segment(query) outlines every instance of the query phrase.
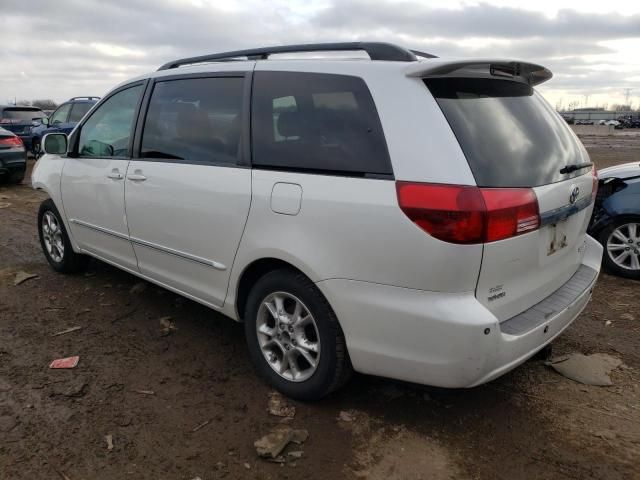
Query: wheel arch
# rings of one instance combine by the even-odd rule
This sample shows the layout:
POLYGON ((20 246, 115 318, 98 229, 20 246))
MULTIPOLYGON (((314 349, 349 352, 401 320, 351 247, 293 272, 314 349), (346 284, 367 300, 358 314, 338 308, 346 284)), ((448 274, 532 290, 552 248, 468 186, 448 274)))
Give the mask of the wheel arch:
POLYGON ((235 288, 235 296, 234 300, 237 319, 242 321, 245 312, 246 302, 251 288, 259 278, 272 271, 282 269, 288 269, 303 274, 312 281, 310 276, 298 267, 289 262, 279 258, 273 257, 264 257, 251 261, 242 271, 238 277, 235 288))

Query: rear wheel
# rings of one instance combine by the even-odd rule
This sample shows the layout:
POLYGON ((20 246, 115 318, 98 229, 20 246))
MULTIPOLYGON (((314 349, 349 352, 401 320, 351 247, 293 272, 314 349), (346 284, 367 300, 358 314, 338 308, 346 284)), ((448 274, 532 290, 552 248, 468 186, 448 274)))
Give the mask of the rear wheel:
POLYGON ((54 270, 63 273, 73 273, 83 270, 86 266, 89 259, 87 256, 75 253, 73 250, 63 222, 59 213, 55 205, 51 199, 46 199, 41 205, 38 214, 38 229, 41 246, 45 257, 54 270))
POLYGON ((599 238, 604 248, 603 262, 606 269, 617 275, 629 278, 640 279, 640 219, 636 218, 623 218, 616 221, 602 231, 599 238))
POLYGON ((252 362, 262 377, 275 388, 287 396, 301 400, 315 400, 323 397, 343 385, 348 379, 352 371, 346 348, 344 336, 333 311, 324 297, 314 284, 302 274, 288 270, 277 270, 269 273, 258 280, 248 296, 245 317, 245 332, 252 362))

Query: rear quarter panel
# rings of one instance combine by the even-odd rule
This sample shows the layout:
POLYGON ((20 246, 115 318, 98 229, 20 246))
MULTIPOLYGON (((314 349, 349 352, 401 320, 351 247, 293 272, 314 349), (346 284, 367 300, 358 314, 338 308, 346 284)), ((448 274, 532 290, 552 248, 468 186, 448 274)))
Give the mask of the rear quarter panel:
POLYGON ((394 181, 259 170, 254 170, 252 181, 252 201, 248 220, 234 264, 229 292, 236 292, 238 278, 246 267, 259 258, 275 258, 286 261, 299 269, 315 282, 330 279, 347 279, 441 292, 474 292, 482 255, 482 245, 456 245, 440 241, 428 235, 409 220, 398 206, 394 181), (300 185, 302 192, 299 214, 295 215, 274 213, 270 196, 277 181, 300 185))

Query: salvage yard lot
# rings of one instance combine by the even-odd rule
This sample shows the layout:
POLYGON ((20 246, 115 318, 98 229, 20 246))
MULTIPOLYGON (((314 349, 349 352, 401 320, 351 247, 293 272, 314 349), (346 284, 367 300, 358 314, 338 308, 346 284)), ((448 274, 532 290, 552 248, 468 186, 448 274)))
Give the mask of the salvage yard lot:
MULTIPOLYGON (((554 345, 554 356, 573 352, 611 354, 625 363, 612 373, 613 387, 584 386, 562 377, 536 359, 491 383, 471 390, 445 391, 357 375, 342 391, 315 405, 287 402, 296 409, 294 420, 287 421, 266 411, 271 390, 256 377, 248 361, 242 327, 208 309, 95 260, 85 275, 63 276, 52 272, 41 253, 35 228, 37 209, 44 196, 29 186, 0 186, 0 479, 148 479, 281 478, 334 479, 343 478, 618 479, 640 479, 640 283, 602 274, 589 307, 554 345), (307 441, 288 450, 303 451, 302 458, 288 457, 283 465, 259 459, 252 443, 282 423, 310 432, 307 441), (51 359, 79 354, 81 360, 74 370, 48 370, 51 359), (19 270, 38 275, 15 287, 14 281, 19 270), (52 335, 78 325, 82 329, 56 336, 52 335), (109 451, 106 436, 111 435, 113 448, 109 451)), ((583 141, 598 167, 640 160, 640 135, 582 136, 583 141)))

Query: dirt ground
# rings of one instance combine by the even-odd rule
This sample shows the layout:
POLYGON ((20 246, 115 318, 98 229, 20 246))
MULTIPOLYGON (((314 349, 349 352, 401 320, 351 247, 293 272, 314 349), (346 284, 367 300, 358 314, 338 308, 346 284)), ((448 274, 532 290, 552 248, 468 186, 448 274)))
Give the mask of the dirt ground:
MULTIPOLYGON (((640 479, 640 283, 602 274, 589 307, 554 345, 554 355, 572 352, 611 354, 625 363, 612 373, 613 387, 584 386, 563 377, 535 359, 490 384, 469 390, 450 391, 427 388, 358 375, 341 392, 313 405, 290 402, 297 410, 291 426, 309 430, 308 441, 291 449, 305 452, 281 465, 258 459, 252 443, 284 420, 266 412, 270 389, 254 375, 246 350, 241 326, 199 305, 94 260, 86 274, 65 277, 50 270, 41 253, 35 226, 37 209, 43 196, 26 186, 0 186, 0 479, 153 479, 280 478, 331 479, 354 478, 387 479, 640 479), (74 370, 49 370, 51 359, 79 354, 81 360, 74 370), (14 287, 17 271, 38 276, 14 287), (170 316, 177 329, 163 332, 160 318, 170 316), (59 336, 51 335, 76 325, 83 329, 59 336), (106 436, 111 435, 113 448, 109 451, 106 436)), ((640 137, 582 137, 598 167, 640 159, 640 137)))

